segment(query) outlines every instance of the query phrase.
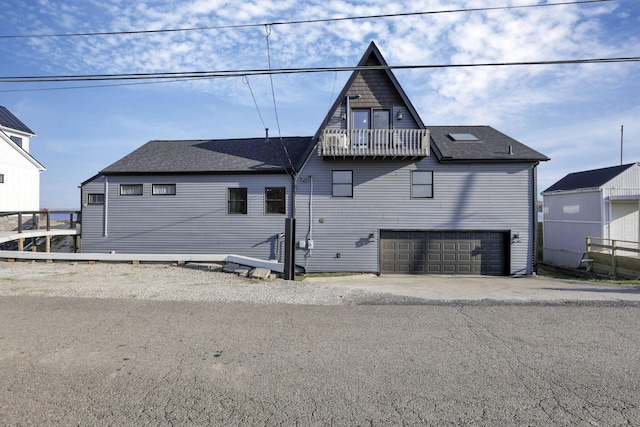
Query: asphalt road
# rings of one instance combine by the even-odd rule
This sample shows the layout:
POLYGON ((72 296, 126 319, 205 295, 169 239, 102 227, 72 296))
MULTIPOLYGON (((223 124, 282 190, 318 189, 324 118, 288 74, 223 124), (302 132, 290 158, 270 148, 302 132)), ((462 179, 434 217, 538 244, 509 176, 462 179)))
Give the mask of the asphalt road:
POLYGON ((315 306, 42 297, 0 297, 0 418, 4 425, 513 425, 640 425, 640 308, 635 306, 569 305, 447 304, 411 306, 315 306))

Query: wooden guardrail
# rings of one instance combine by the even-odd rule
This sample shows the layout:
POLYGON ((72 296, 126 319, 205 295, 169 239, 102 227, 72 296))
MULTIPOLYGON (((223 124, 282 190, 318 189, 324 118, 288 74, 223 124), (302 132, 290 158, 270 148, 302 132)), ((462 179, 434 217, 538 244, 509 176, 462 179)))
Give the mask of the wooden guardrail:
MULTIPOLYGON (((49 253, 51 246, 51 237, 57 235, 74 235, 74 253, 79 245, 80 230, 76 226, 81 223, 81 212, 76 210, 51 210, 45 209, 35 211, 18 211, 0 212, 0 225, 3 225, 3 218, 9 218, 4 227, 9 226, 4 233, 2 227, 0 227, 0 244, 4 244, 0 249, 6 249, 5 242, 16 241, 18 251, 22 251, 29 248, 33 251, 37 251, 37 238, 41 237, 45 237, 45 251, 49 253), (60 226, 55 226, 53 231, 51 220, 52 215, 68 217, 68 227, 64 230, 60 229, 60 226)), ((59 225, 64 226, 67 220, 61 220, 59 225)))
POLYGON ((77 223, 81 223, 81 212, 76 210, 54 210, 42 209, 44 210, 30 211, 20 211, 0 212, 0 217, 17 217, 17 230, 20 234, 25 228, 25 222, 31 221, 31 229, 39 228, 44 220, 47 232, 51 227, 51 215, 69 215, 69 228, 75 228, 77 223))
POLYGON ((585 261, 588 271, 592 271, 602 274, 629 279, 636 279, 640 278, 640 242, 609 239, 594 237, 586 237, 586 257, 585 261))

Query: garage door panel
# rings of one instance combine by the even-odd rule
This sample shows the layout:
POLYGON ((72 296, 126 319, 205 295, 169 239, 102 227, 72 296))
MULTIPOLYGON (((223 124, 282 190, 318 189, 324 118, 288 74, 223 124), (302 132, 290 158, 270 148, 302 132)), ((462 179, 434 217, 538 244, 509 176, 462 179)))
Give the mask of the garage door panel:
POLYGON ((472 254, 465 253, 461 253, 459 254, 458 255, 458 260, 462 262, 470 261, 474 258, 470 255, 472 254))
POLYGON ((469 242, 459 242, 458 245, 458 250, 460 251, 464 251, 469 252, 474 249, 475 245, 473 243, 469 242))
POLYGON ((471 231, 381 231, 381 255, 381 273, 446 274, 478 274, 501 275, 505 273, 507 233, 501 232, 471 231))

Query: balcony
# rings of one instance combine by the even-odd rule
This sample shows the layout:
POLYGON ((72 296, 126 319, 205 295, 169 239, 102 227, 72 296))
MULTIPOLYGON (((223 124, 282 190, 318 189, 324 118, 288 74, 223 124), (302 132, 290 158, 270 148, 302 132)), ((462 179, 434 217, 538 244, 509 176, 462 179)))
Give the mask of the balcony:
POLYGON ((353 129, 349 130, 339 129, 325 129, 322 134, 317 154, 324 157, 343 158, 413 158, 430 156, 430 135, 428 129, 353 129))

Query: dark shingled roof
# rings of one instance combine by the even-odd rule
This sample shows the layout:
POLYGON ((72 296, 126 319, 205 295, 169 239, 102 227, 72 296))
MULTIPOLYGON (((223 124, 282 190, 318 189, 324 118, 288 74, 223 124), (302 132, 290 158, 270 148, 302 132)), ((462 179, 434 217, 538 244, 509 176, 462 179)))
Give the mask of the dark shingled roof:
POLYGON ((313 137, 295 137, 271 138, 267 141, 263 138, 209 140, 157 140, 149 142, 101 171, 102 174, 146 174, 235 173, 260 172, 283 173, 292 169, 291 165, 298 169, 303 159, 303 155, 313 137))
POLYGON ((586 188, 598 188, 617 176, 635 164, 635 163, 604 168, 578 172, 568 174, 563 178, 542 192, 565 191, 586 188))
POLYGON ((511 138, 489 126, 426 126, 430 131, 433 143, 434 153, 440 162, 524 162, 547 161, 548 157, 511 138), (477 137, 478 141, 454 141, 449 134, 472 134, 477 137))
POLYGON ((12 129, 34 135, 36 134, 30 129, 4 106, 0 106, 0 125, 12 129))

